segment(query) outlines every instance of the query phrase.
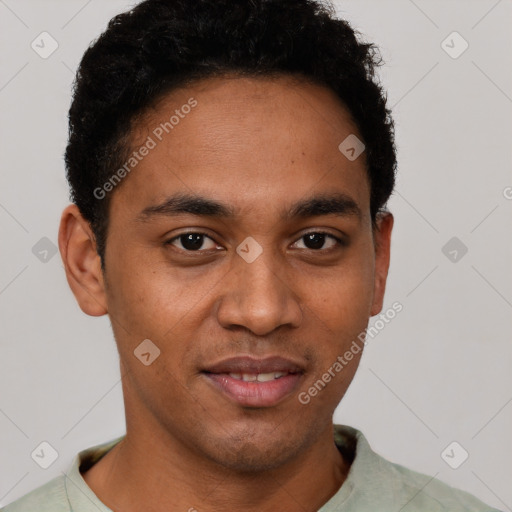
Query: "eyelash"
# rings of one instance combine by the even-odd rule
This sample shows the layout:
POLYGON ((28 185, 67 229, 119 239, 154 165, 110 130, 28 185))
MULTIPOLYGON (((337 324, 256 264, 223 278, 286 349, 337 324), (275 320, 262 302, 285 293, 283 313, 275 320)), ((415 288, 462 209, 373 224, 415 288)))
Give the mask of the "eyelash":
MULTIPOLYGON (((330 238, 336 241, 337 245, 328 249, 310 249, 306 248, 301 250, 308 250, 312 251, 316 253, 328 253, 337 249, 347 246, 347 242, 344 240, 328 232, 320 231, 309 231, 311 232, 304 233, 297 241, 303 238, 308 235, 313 234, 325 235, 330 238)), ((177 240, 182 236, 190 234, 201 235, 208 238, 216 243, 211 236, 206 233, 193 231, 181 233, 168 240, 164 242, 164 246, 172 245, 173 242, 177 240)), ((199 250, 195 251, 183 249, 176 248, 179 252, 192 254, 194 253, 199 254, 212 250, 199 250)))

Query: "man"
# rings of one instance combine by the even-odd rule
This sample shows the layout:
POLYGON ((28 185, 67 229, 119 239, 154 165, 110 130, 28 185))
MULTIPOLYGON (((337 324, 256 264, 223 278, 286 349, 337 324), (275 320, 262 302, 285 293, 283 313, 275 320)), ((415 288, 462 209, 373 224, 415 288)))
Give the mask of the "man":
POLYGON ((65 158, 73 203, 63 211, 59 233, 59 246, 70 286, 83 312, 94 317, 109 314, 119 352, 126 414, 126 435, 80 453, 68 472, 6 507, 4 511, 259 511, 487 511, 491 509, 468 494, 387 461, 372 451, 362 432, 332 423, 332 416, 356 372, 369 318, 381 313, 389 264, 393 216, 384 207, 393 189, 396 164, 392 122, 382 89, 374 82, 375 47, 358 42, 348 23, 334 18, 334 10, 310 0, 271 1, 257 0, 149 0, 112 20, 107 30, 84 56, 79 69, 70 114, 70 136, 65 158))

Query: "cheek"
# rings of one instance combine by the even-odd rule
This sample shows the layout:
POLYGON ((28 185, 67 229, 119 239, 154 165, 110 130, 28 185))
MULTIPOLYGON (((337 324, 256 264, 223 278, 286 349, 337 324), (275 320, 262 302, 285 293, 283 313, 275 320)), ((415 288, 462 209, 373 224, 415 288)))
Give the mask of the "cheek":
POLYGON ((199 332, 202 328, 206 318, 211 314, 212 298, 218 289, 216 285, 225 273, 213 271, 199 275, 184 269, 174 269, 160 257, 158 261, 144 261, 141 256, 123 260, 124 267, 118 266, 112 273, 112 287, 107 297, 112 326, 119 351, 129 367, 138 373, 144 369, 133 355, 138 346, 148 338, 161 352, 150 369, 162 368, 160 374, 151 373, 152 380, 161 378, 167 380, 166 372, 178 380, 183 373, 193 372, 191 360, 196 352, 202 348, 200 342, 203 337, 199 332))
POLYGON ((323 279, 319 280, 308 278, 310 285, 306 290, 305 300, 308 305, 313 308, 329 329, 334 333, 341 333, 354 334, 354 330, 366 327, 369 318, 373 300, 374 280, 374 273, 373 258, 363 255, 353 258, 345 264, 335 268, 323 279))
POLYGON ((368 323, 372 295, 373 283, 370 275, 353 272, 350 276, 345 276, 335 281, 330 281, 329 286, 325 286, 322 292, 310 298, 310 306, 314 314, 310 315, 313 325, 311 330, 315 332, 315 352, 317 360, 299 397, 299 402, 310 406, 320 415, 328 413, 332 414, 345 394, 356 373, 364 347, 364 333, 368 323))
POLYGON ((147 336, 151 334, 157 337, 164 336, 193 306, 201 289, 201 285, 184 282, 183 273, 171 268, 163 259, 153 260, 144 257, 144 252, 133 253, 133 257, 126 257, 121 259, 111 272, 111 286, 107 293, 109 312, 112 316, 116 315, 125 322, 128 331, 139 336, 147 336))

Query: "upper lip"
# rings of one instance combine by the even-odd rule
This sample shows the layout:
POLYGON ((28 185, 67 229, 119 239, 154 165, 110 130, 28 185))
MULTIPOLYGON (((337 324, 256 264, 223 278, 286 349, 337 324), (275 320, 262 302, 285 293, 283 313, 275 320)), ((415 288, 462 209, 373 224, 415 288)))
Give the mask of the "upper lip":
POLYGON ((205 372, 212 373, 270 373, 275 372, 302 373, 304 370, 302 366, 291 360, 283 357, 277 356, 268 357, 263 359, 259 359, 247 356, 238 356, 221 361, 204 369, 205 372))

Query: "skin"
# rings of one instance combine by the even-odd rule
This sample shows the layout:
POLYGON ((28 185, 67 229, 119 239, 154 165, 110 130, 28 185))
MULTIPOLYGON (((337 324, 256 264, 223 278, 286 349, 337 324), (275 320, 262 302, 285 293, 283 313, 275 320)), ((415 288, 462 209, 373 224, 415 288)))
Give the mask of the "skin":
POLYGON ((112 193, 104 276, 91 229, 74 204, 67 207, 62 215, 58 241, 68 281, 81 308, 87 315, 110 317, 119 352, 126 414, 126 438, 82 476, 98 497, 114 511, 291 511, 316 511, 336 493, 348 474, 349 466, 335 446, 332 434, 332 416, 354 376, 361 352, 306 406, 299 402, 298 393, 307 391, 366 328, 369 318, 381 311, 387 277, 393 216, 389 213, 381 215, 374 231, 370 215, 370 191, 363 155, 351 162, 337 149, 341 141, 357 130, 345 108, 328 88, 280 77, 275 79, 227 77, 206 80, 167 95, 137 123, 133 132, 133 149, 137 149, 156 126, 193 97, 199 104, 173 128, 112 193), (279 355, 297 360, 306 368, 297 390, 273 407, 242 407, 216 390, 200 371, 206 366, 236 355, 270 356, 279 355), (219 219, 187 214, 136 221, 139 212, 176 192, 194 193, 229 204, 237 210, 235 218, 219 219), (362 215, 326 215, 283 220, 279 213, 295 202, 315 194, 345 193, 357 203, 362 215), (163 243, 187 231, 207 233, 200 253, 186 250, 178 238, 170 246, 163 243), (162 353, 147 367, 132 354, 143 339, 151 339, 162 353), (235 252, 238 245, 251 235, 264 251, 250 264, 235 252), (327 232, 348 242, 343 247, 327 236, 319 249, 309 248, 303 237, 307 232, 327 232))

